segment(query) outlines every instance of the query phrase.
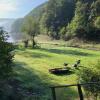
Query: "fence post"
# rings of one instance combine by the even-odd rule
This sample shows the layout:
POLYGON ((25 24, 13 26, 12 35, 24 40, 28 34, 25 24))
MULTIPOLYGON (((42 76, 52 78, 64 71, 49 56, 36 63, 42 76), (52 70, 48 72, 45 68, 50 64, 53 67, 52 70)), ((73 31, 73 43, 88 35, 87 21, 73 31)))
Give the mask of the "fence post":
POLYGON ((56 96, 55 87, 51 87, 53 100, 56 100, 56 96))
POLYGON ((81 86, 79 83, 77 86, 78 87, 78 91, 80 99, 80 100, 84 100, 82 91, 81 86))

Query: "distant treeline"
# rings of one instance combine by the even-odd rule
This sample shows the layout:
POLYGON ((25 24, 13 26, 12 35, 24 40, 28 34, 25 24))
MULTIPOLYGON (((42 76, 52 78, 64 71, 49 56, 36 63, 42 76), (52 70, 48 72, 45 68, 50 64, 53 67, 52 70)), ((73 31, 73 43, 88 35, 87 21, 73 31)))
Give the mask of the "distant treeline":
POLYGON ((53 39, 58 39, 69 40, 75 37, 80 38, 78 39, 92 40, 99 41, 100 39, 100 0, 49 0, 49 1, 32 10, 29 14, 22 19, 20 19, 16 20, 12 27, 13 30, 11 31, 18 33, 21 31, 25 32, 34 37, 35 36, 38 34, 46 34, 52 38, 53 39))

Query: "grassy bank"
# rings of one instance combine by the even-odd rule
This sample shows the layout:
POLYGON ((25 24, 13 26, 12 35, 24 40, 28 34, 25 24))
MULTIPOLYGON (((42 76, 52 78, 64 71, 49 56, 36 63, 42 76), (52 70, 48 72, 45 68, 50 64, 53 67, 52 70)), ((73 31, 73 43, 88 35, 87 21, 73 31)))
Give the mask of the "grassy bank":
MULTIPOLYGON (((69 84, 73 84, 78 82, 78 77, 75 70, 74 73, 73 73, 66 75, 61 75, 61 76, 50 74, 48 70, 54 68, 63 67, 63 64, 64 62, 69 63, 69 66, 72 66, 76 61, 80 59, 81 61, 81 65, 84 66, 91 66, 91 62, 96 62, 99 58, 100 60, 100 52, 98 51, 88 50, 76 48, 66 47, 59 47, 57 44, 56 46, 52 45, 42 45, 41 48, 37 49, 23 49, 25 48, 18 49, 16 50, 15 61, 16 65, 14 69, 17 75, 16 78, 22 82, 21 86, 24 88, 25 88, 32 91, 34 93, 40 94, 42 96, 40 100, 49 100, 46 98, 50 98, 51 96, 51 92, 49 86, 54 85, 60 85, 69 84)), ((76 88, 71 88, 67 89, 58 89, 57 91, 57 95, 59 99, 57 100, 66 100, 66 98, 68 98, 72 100, 76 99, 77 100, 78 94, 76 88)))

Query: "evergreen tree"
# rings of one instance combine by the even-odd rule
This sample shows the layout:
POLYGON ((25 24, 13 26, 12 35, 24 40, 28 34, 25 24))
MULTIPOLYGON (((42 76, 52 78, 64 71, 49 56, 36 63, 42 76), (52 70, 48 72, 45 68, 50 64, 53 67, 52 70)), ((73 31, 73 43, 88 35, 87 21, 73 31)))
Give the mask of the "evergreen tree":
POLYGON ((49 0, 48 4, 46 10, 47 8, 44 19, 45 20, 44 23, 45 21, 45 26, 48 31, 49 35, 55 39, 59 39, 61 34, 60 33, 61 28, 62 28, 68 24, 68 22, 70 22, 74 14, 75 3, 74 0, 68 1, 70 0, 49 0), (70 13, 69 11, 70 9, 70 13))
POLYGON ((76 36, 80 38, 85 38, 85 37, 87 33, 86 29, 88 24, 89 13, 90 11, 89 12, 89 7, 88 3, 85 3, 78 1, 76 5, 75 15, 73 19, 69 25, 68 25, 67 29, 67 33, 66 34, 71 37, 72 37, 76 36))

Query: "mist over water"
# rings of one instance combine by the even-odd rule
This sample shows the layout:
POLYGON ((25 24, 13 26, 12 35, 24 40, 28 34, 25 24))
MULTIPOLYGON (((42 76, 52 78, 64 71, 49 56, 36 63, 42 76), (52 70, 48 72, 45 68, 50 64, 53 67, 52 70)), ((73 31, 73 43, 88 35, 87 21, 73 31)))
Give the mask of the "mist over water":
POLYGON ((8 42, 14 42, 14 40, 10 34, 9 33, 9 37, 7 41, 8 42))
POLYGON ((4 30, 8 32, 9 37, 7 41, 8 42, 14 42, 14 40, 11 33, 11 28, 14 21, 14 19, 0 19, 0 27, 3 27, 4 30))

